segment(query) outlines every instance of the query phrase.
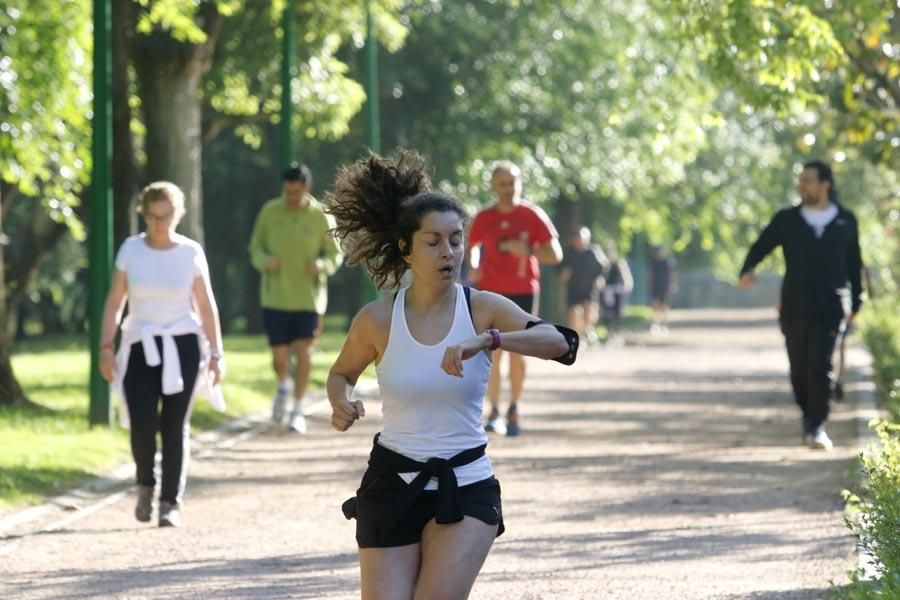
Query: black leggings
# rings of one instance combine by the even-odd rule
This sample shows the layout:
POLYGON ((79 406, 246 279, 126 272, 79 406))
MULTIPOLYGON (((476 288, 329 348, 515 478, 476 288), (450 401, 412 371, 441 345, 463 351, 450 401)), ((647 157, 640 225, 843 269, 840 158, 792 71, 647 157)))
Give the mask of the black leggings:
MULTIPOLYGON (((174 336, 181 364, 181 371, 184 387, 182 392, 165 396, 162 392, 162 365, 151 367, 147 365, 142 345, 138 342, 132 345, 124 381, 124 389, 131 423, 130 436, 132 453, 135 461, 137 484, 155 487, 154 463, 157 446, 156 433, 160 432, 162 440, 162 481, 160 497, 162 501, 179 504, 185 488, 188 456, 189 419, 192 405, 191 400, 200 364, 200 352, 197 334, 174 336), (162 409, 158 409, 161 397, 162 409)), ((154 340, 162 357, 162 339, 155 336, 154 340)))

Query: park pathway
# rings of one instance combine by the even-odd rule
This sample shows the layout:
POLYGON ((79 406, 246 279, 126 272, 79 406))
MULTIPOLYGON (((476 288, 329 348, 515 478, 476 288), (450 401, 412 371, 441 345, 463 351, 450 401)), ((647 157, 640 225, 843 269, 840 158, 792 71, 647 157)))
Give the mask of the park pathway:
MULTIPOLYGON (((514 439, 492 437, 489 449, 502 484, 507 533, 497 540, 471 595, 472 599, 588 599, 825 598, 830 581, 843 582, 855 562, 853 541, 842 522, 841 490, 852 482, 858 417, 853 384, 846 401, 836 406, 829 431, 838 447, 831 453, 811 451, 800 445, 799 414, 788 391, 786 356, 770 310, 676 311, 668 337, 632 334, 624 348, 585 347, 574 367, 532 360, 523 413, 524 436, 514 439)), ((194 452, 183 529, 163 529, 139 524, 132 519, 133 495, 111 496, 100 509, 48 532, 34 533, 48 524, 36 520, 0 534, 0 598, 195 598, 199 599, 358 598, 358 575, 353 523, 344 520, 338 507, 355 489, 381 415, 375 400, 367 403, 369 416, 344 435, 330 429, 324 408, 310 418, 310 434, 301 438, 258 422, 238 438, 194 452)), ((850 363, 863 366, 867 355, 854 349, 850 363)))

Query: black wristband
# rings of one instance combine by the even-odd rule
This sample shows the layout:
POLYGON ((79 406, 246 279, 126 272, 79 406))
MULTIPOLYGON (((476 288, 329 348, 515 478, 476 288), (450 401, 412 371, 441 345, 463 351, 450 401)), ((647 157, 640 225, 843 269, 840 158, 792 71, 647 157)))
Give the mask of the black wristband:
POLYGON ((529 321, 525 328, 526 330, 538 325, 543 324, 553 325, 564 337, 569 347, 566 353, 558 357, 550 359, 565 365, 573 365, 576 359, 580 341, 578 333, 570 328, 543 320, 529 321))

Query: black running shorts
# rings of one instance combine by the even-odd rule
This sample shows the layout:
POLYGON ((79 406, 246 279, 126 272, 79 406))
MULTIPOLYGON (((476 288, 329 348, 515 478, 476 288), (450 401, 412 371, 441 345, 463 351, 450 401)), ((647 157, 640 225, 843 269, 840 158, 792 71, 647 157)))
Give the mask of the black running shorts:
MULTIPOLYGON (((424 490, 408 511, 400 517, 392 530, 383 535, 379 532, 380 516, 389 511, 392 503, 409 485, 397 474, 377 477, 371 468, 364 475, 357 494, 358 504, 356 539, 360 548, 396 547, 419 543, 425 526, 436 516, 437 490, 424 490)), ((505 529, 503 524, 500 486, 495 477, 459 487, 460 504, 464 515, 473 517, 489 525, 498 525, 497 538, 505 529)))

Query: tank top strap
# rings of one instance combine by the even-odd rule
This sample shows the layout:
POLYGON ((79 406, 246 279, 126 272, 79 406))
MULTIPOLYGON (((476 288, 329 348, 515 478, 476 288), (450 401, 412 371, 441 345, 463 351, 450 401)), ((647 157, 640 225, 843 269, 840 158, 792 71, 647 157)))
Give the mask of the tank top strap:
POLYGON ((463 286, 463 290, 467 309, 469 318, 473 324, 473 330, 474 328, 474 318, 472 310, 471 299, 471 288, 468 286, 463 286))
POLYGON ((405 328, 403 321, 404 317, 405 293, 405 288, 400 288, 394 295, 392 302, 392 311, 387 344, 380 365, 390 362, 392 355, 398 351, 402 352, 402 347, 406 345, 404 338, 405 328))
POLYGON ((469 287, 456 283, 457 291, 454 318, 452 329, 456 332, 460 332, 466 336, 475 335, 474 319, 472 314, 471 299, 471 291, 469 287))
POLYGON ((406 288, 404 287, 395 292, 392 304, 392 314, 391 329, 393 330, 398 318, 403 318, 404 313, 406 288))

